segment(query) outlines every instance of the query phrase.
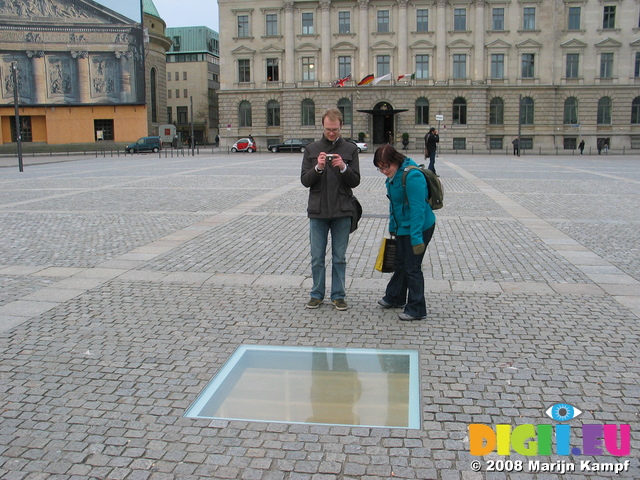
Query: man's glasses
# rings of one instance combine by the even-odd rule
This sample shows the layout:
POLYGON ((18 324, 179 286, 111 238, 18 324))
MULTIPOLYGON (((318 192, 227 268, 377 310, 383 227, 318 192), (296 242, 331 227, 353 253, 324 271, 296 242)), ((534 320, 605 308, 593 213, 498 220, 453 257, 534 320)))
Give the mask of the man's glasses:
POLYGON ((339 128, 328 129, 330 128, 324 128, 324 131, 328 133, 336 133, 340 132, 341 129, 339 128))

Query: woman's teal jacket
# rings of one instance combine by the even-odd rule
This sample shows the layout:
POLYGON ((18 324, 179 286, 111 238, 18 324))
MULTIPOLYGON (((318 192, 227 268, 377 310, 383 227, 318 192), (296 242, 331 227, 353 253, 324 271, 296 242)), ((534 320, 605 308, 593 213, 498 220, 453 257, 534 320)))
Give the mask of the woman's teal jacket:
POLYGON ((394 176, 386 181, 387 193, 390 200, 390 215, 389 232, 396 235, 410 235, 412 246, 424 243, 422 232, 428 229, 435 224, 436 218, 427 200, 428 196, 428 189, 425 177, 422 173, 416 170, 411 170, 408 174, 406 180, 406 195, 402 183, 402 178, 405 168, 410 165, 417 166, 416 162, 407 157, 394 176))

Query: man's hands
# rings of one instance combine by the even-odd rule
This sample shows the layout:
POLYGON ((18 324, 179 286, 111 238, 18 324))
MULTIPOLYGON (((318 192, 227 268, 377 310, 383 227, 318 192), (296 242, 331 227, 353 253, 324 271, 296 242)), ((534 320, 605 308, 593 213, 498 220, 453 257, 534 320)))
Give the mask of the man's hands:
POLYGON ((345 169, 346 165, 343 160, 341 156, 337 154, 328 154, 324 152, 321 152, 318 157, 317 168, 319 170, 324 170, 328 164, 329 165, 336 167, 339 171, 343 171, 345 169), (330 163, 328 157, 332 158, 330 163))

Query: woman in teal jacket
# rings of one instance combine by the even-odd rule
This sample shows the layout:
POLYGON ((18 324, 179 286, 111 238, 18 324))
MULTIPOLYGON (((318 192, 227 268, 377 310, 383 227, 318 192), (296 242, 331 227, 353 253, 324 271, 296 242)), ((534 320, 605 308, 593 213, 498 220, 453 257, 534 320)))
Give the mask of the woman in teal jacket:
POLYGON ((434 233, 436 218, 428 202, 428 188, 424 175, 416 170, 410 170, 406 178, 406 189, 403 185, 402 179, 405 168, 411 165, 418 166, 413 160, 403 155, 390 145, 384 145, 376 150, 373 161, 374 165, 386 176, 387 195, 390 201, 390 213, 389 230, 391 234, 396 236, 397 248, 395 270, 387 286, 385 296, 377 303, 385 308, 405 308, 399 315, 400 321, 424 320, 427 316, 424 289, 424 278, 421 266, 426 249, 434 233))

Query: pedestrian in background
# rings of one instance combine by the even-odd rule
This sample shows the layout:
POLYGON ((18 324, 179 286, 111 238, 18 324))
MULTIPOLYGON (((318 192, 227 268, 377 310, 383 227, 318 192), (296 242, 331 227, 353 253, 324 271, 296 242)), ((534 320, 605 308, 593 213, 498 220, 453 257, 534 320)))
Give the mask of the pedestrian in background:
POLYGON ((306 146, 303 156, 301 175, 301 181, 304 186, 309 188, 309 197, 307 210, 310 221, 310 241, 312 277, 313 283, 307 308, 314 309, 321 305, 325 296, 325 287, 326 277, 325 260, 329 232, 331 232, 332 258, 332 279, 330 297, 336 309, 346 311, 346 254, 351 226, 351 217, 356 214, 352 200, 352 189, 358 186, 360 181, 359 159, 357 146, 339 136, 343 123, 342 113, 336 108, 330 108, 322 115, 323 134, 322 138, 306 146))
POLYGON ((434 233, 436 218, 428 202, 428 188, 425 177, 420 171, 412 169, 407 173, 405 189, 402 179, 404 171, 408 166, 417 166, 416 162, 400 153, 392 145, 383 145, 376 150, 373 161, 378 170, 387 177, 386 183, 387 193, 390 203, 389 233, 396 236, 396 255, 395 270, 386 288, 385 295, 377 303, 384 308, 403 308, 403 312, 398 315, 401 321, 423 320, 427 316, 422 263, 426 249, 434 233))
POLYGON ((582 139, 579 145, 580 154, 582 155, 585 147, 585 141, 583 140, 582 139))
POLYGON ((429 157, 429 164, 428 169, 432 171, 436 175, 435 162, 437 147, 438 142, 439 144, 439 135, 437 130, 432 126, 429 131, 425 136, 425 158, 429 157))
POLYGON ((518 138, 516 138, 512 141, 513 147, 513 153, 515 156, 519 156, 520 143, 518 138))

